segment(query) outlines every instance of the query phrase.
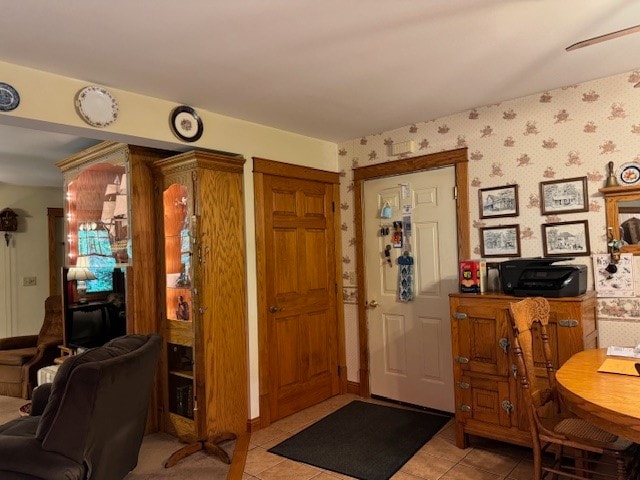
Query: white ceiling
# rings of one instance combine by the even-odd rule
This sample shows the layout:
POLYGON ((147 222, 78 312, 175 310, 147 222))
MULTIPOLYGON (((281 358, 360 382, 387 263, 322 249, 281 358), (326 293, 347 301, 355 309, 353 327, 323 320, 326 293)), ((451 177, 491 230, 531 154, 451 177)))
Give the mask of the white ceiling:
MULTIPOLYGON (((44 2, 33 0, 0 0, 0 60, 164 99, 306 135, 337 142, 437 118, 476 107, 633 70, 639 67, 640 34, 634 34, 568 53, 563 48, 578 41, 640 23, 640 2, 627 0, 261 0, 96 0, 44 2)), ((5 165, 3 146, 15 138, 0 134, 0 164, 5 165)))

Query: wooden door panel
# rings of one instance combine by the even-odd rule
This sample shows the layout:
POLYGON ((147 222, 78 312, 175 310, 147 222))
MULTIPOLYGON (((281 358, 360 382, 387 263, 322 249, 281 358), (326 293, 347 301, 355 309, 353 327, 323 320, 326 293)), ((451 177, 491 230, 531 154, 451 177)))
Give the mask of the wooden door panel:
POLYGON ((300 283, 299 272, 299 262, 297 233, 295 229, 274 229, 273 234, 273 246, 271 256, 272 261, 269 264, 273 272, 273 295, 278 298, 287 295, 292 295, 298 292, 300 283))
POLYGON ((306 319, 304 330, 306 334, 306 340, 308 347, 308 358, 306 362, 308 366, 308 378, 312 380, 317 379, 322 376, 330 376, 331 361, 329 361, 331 354, 331 347, 327 341, 330 337, 327 327, 327 317, 326 310, 309 314, 306 319))
POLYGON ((272 214, 274 218, 281 215, 286 216, 296 216, 296 191, 289 189, 286 190, 281 187, 273 188, 272 195, 272 199, 271 203, 272 207, 272 214))
POLYGON ((306 273, 305 277, 307 281, 306 289, 309 293, 316 291, 327 293, 327 286, 329 282, 327 264, 327 244, 326 231, 318 229, 304 229, 305 258, 309 261, 305 262, 306 273))
POLYGON ((309 217, 314 217, 324 219, 326 215, 325 204, 325 197, 324 192, 317 193, 313 193, 305 192, 303 194, 304 216, 308 218, 309 217))
POLYGON ((277 360, 273 362, 272 374, 277 382, 278 388, 280 390, 299 384, 303 377, 302 370, 301 353, 300 348, 302 344, 300 336, 300 315, 280 317, 275 321, 273 337, 277 353, 277 360))

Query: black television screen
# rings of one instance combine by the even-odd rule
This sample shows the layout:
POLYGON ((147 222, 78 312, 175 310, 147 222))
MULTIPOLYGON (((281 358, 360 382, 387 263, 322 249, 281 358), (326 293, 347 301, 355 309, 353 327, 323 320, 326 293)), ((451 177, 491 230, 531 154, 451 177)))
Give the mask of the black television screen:
POLYGON ((100 295, 90 295, 88 301, 81 303, 75 301, 74 288, 75 281, 66 279, 68 268, 63 268, 64 300, 64 315, 63 332, 65 346, 73 349, 82 348, 92 348, 102 345, 112 339, 126 334, 125 276, 124 272, 120 269, 112 269, 110 273, 112 290, 108 292, 104 292, 100 295))

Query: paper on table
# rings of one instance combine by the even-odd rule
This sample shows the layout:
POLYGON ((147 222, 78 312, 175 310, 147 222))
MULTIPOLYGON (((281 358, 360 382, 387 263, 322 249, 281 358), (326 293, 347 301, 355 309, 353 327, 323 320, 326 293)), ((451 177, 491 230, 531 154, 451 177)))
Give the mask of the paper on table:
POLYGON ((598 370, 598 372, 612 373, 628 375, 635 376, 640 376, 640 374, 636 366, 637 364, 634 360, 622 359, 607 358, 602 364, 598 370))
POLYGON ((634 358, 640 358, 640 349, 637 347, 625 347, 609 346, 607 350, 607 356, 614 356, 634 358))

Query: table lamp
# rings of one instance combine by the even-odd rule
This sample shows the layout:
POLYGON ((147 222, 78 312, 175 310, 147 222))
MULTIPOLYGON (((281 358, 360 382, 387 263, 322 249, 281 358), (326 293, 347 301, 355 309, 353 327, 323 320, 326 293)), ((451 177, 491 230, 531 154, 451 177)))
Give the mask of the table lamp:
POLYGON ((76 266, 69 268, 67 275, 67 280, 76 280, 76 287, 78 294, 78 303, 86 303, 86 280, 92 280, 97 278, 90 269, 89 271, 89 258, 81 256, 77 258, 76 266))

